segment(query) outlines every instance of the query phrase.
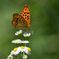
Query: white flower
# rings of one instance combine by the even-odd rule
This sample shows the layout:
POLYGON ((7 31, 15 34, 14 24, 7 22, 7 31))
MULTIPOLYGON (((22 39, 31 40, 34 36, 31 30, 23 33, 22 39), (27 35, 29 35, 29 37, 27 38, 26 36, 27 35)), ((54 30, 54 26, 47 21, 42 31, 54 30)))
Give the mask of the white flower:
POLYGON ((15 39, 17 40, 13 40, 12 43, 21 43, 21 40, 19 39, 15 39))
POLYGON ((26 37, 30 37, 31 35, 31 33, 24 33, 23 36, 26 37))
POLYGON ((30 54, 28 53, 32 50, 28 47, 24 46, 19 46, 21 47, 14 48, 14 50, 12 50, 10 55, 17 55, 21 52, 23 52, 27 54, 30 54))
POLYGON ((25 47, 24 50, 24 51, 27 55, 29 53, 27 49, 29 47, 25 47))
POLYGON ((13 52, 12 50, 11 52, 11 55, 17 55, 21 52, 21 48, 20 47, 14 48, 13 52))
POLYGON ((11 55, 9 55, 7 59, 13 59, 13 56, 11 55))
POLYGON ((27 54, 31 54, 29 52, 32 50, 28 47, 24 47, 24 52, 27 54))
POLYGON ((22 33, 22 30, 20 30, 16 32, 15 35, 18 35, 22 33))
POLYGON ((30 54, 28 53, 32 50, 30 48, 25 46, 21 46, 21 52, 23 52, 27 54, 30 54))
POLYGON ((26 59, 29 57, 27 55, 22 55, 24 56, 21 58, 26 59))
POLYGON ((17 40, 13 40, 12 43, 18 44, 19 43, 28 43, 30 42, 26 40, 22 40, 18 39, 17 40))
POLYGON ((19 29, 18 34, 21 34, 22 32, 22 30, 20 30, 19 29))

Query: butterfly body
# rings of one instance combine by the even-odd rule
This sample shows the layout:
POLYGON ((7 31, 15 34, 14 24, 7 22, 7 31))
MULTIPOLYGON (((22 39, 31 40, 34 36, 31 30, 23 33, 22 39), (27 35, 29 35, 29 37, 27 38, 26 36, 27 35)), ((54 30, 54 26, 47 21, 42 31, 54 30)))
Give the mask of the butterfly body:
POLYGON ((16 13, 13 14, 13 18, 12 23, 14 26, 14 27, 22 29, 25 27, 25 28, 30 29, 30 13, 29 9, 27 5, 25 5, 21 13, 20 14, 16 13))

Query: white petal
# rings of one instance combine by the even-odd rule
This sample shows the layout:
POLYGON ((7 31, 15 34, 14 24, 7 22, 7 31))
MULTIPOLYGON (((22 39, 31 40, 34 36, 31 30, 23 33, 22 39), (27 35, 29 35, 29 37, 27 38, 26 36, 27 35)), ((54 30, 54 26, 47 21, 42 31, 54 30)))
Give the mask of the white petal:
POLYGON ((24 51, 27 55, 29 53, 27 49, 29 47, 25 47, 24 50, 24 51))
POLYGON ((15 34, 17 37, 18 33, 18 32, 16 32, 15 34))
POLYGON ((21 52, 21 48, 19 47, 18 46, 17 51, 13 51, 12 50, 11 55, 17 55, 21 52))
POLYGON ((20 30, 19 29, 18 34, 21 34, 22 32, 22 30, 20 30))
POLYGON ((22 33, 22 30, 20 30, 16 32, 15 35, 18 35, 22 33))
POLYGON ((30 42, 26 40, 24 41, 25 40, 15 39, 17 40, 14 40, 11 42, 17 44, 22 43, 28 43, 30 42))
POLYGON ((9 55, 7 59, 13 59, 13 56, 11 55, 9 55))
POLYGON ((22 43, 29 43, 29 41, 22 41, 22 43))
POLYGON ((30 54, 30 51, 27 49, 30 47, 26 47, 25 46, 24 51, 26 54, 30 54))
POLYGON ((12 43, 22 43, 20 39, 16 39, 18 40, 13 40, 12 43))
POLYGON ((23 36, 26 37, 30 37, 31 35, 31 33, 24 33, 23 36))

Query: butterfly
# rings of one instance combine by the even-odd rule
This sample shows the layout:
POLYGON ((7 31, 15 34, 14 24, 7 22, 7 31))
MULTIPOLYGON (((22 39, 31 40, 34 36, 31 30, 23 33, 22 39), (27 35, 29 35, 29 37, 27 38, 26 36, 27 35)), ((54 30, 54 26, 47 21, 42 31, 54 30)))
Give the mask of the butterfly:
POLYGON ((30 19, 30 13, 29 9, 27 5, 26 4, 20 14, 16 13, 13 14, 13 16, 12 25, 17 28, 23 29, 24 28, 30 29, 31 22, 30 19))

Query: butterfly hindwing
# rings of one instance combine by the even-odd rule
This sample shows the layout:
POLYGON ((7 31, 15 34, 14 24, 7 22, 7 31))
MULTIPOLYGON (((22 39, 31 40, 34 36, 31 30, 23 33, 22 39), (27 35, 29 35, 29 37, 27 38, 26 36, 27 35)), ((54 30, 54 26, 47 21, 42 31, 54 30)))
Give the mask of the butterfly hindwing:
POLYGON ((14 13, 13 16, 13 18, 12 23, 14 27, 17 27, 19 16, 19 14, 18 13, 14 13))

